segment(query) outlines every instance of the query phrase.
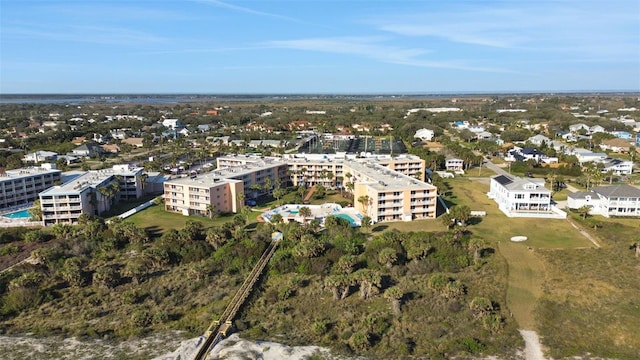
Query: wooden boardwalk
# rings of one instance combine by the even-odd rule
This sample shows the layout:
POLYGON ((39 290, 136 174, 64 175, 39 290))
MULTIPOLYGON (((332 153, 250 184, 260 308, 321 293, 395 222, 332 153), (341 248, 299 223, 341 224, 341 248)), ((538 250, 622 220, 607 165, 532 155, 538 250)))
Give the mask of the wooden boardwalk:
POLYGON ((228 333, 231 329, 233 320, 237 314, 238 311, 250 294, 256 282, 275 251, 282 237, 282 233, 276 232, 272 234, 272 241, 264 252, 259 260, 245 280, 223 313, 218 320, 213 321, 205 333, 205 340, 193 360, 204 360, 217 343, 221 341, 228 333))

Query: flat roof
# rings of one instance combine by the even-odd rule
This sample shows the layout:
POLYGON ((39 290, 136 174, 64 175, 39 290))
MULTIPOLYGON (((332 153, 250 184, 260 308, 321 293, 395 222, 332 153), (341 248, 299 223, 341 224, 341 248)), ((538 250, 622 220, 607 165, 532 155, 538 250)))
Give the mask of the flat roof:
POLYGON ((57 173, 61 173, 61 170, 57 169, 48 169, 40 167, 29 167, 27 168, 22 168, 10 170, 6 170, 4 174, 0 174, 0 181, 11 179, 11 180, 16 179, 30 177, 36 175, 48 174, 57 173))
POLYGON ((96 187, 114 175, 134 175, 144 169, 142 168, 124 166, 114 166, 114 168, 108 169, 87 171, 87 172, 76 177, 70 181, 57 186, 55 186, 44 191, 40 194, 52 195, 74 193, 78 193, 90 187, 96 187))
POLYGON ((423 190, 426 188, 431 188, 436 189, 433 185, 403 174, 373 162, 348 161, 348 166, 357 171, 362 173, 368 177, 375 180, 359 182, 370 186, 379 191, 391 191, 396 190, 400 191, 409 190, 423 190))

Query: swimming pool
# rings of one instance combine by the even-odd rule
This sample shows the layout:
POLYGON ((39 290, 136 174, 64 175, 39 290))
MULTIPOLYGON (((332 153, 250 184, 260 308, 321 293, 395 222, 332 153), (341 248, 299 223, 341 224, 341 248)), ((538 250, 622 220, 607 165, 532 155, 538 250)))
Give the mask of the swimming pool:
POLYGON ((29 213, 28 209, 18 211, 2 215, 2 217, 8 218, 11 219, 29 219, 31 218, 31 214, 29 213))
POLYGON ((357 226, 357 225, 354 219, 350 216, 346 214, 340 213, 334 215, 333 216, 347 220, 349 222, 350 226, 354 227, 357 226))

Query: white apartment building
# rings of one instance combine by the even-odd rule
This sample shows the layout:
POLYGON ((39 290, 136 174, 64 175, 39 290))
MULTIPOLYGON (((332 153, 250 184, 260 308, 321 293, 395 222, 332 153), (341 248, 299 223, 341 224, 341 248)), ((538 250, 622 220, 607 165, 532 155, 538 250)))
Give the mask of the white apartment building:
POLYGON ((628 217, 640 217, 640 189, 626 184, 620 184, 622 185, 604 186, 593 187, 590 192, 577 192, 569 194, 567 200, 567 208, 577 209, 583 206, 591 207, 590 214, 595 215, 601 215, 607 217, 615 216, 628 217))
POLYGON ((99 215, 104 212, 110 210, 112 206, 120 201, 139 198, 143 195, 142 168, 138 168, 127 165, 115 165, 114 168, 87 172, 62 185, 54 186, 44 191, 39 194, 44 226, 51 225, 58 223, 66 223, 75 224, 82 213, 94 215, 99 215))
POLYGON ((50 164, 44 164, 40 167, 33 167, 10 170, 6 170, 4 173, 0 174, 0 210, 19 207, 26 207, 37 199, 39 193, 55 185, 56 183, 61 181, 61 170, 58 170, 50 164))
POLYGON ((567 214, 551 205, 551 190, 544 187, 544 179, 538 179, 522 178, 506 175, 499 175, 491 178, 490 189, 488 196, 498 203, 499 209, 509 217, 534 217, 565 218, 567 214))

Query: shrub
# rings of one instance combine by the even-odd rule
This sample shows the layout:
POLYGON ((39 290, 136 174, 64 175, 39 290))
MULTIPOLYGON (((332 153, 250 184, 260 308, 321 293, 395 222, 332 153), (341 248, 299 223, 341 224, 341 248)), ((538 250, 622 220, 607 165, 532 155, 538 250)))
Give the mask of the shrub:
POLYGON ((131 316, 131 322, 134 326, 141 327, 145 327, 151 324, 152 318, 148 311, 146 310, 139 310, 134 312, 131 316))

